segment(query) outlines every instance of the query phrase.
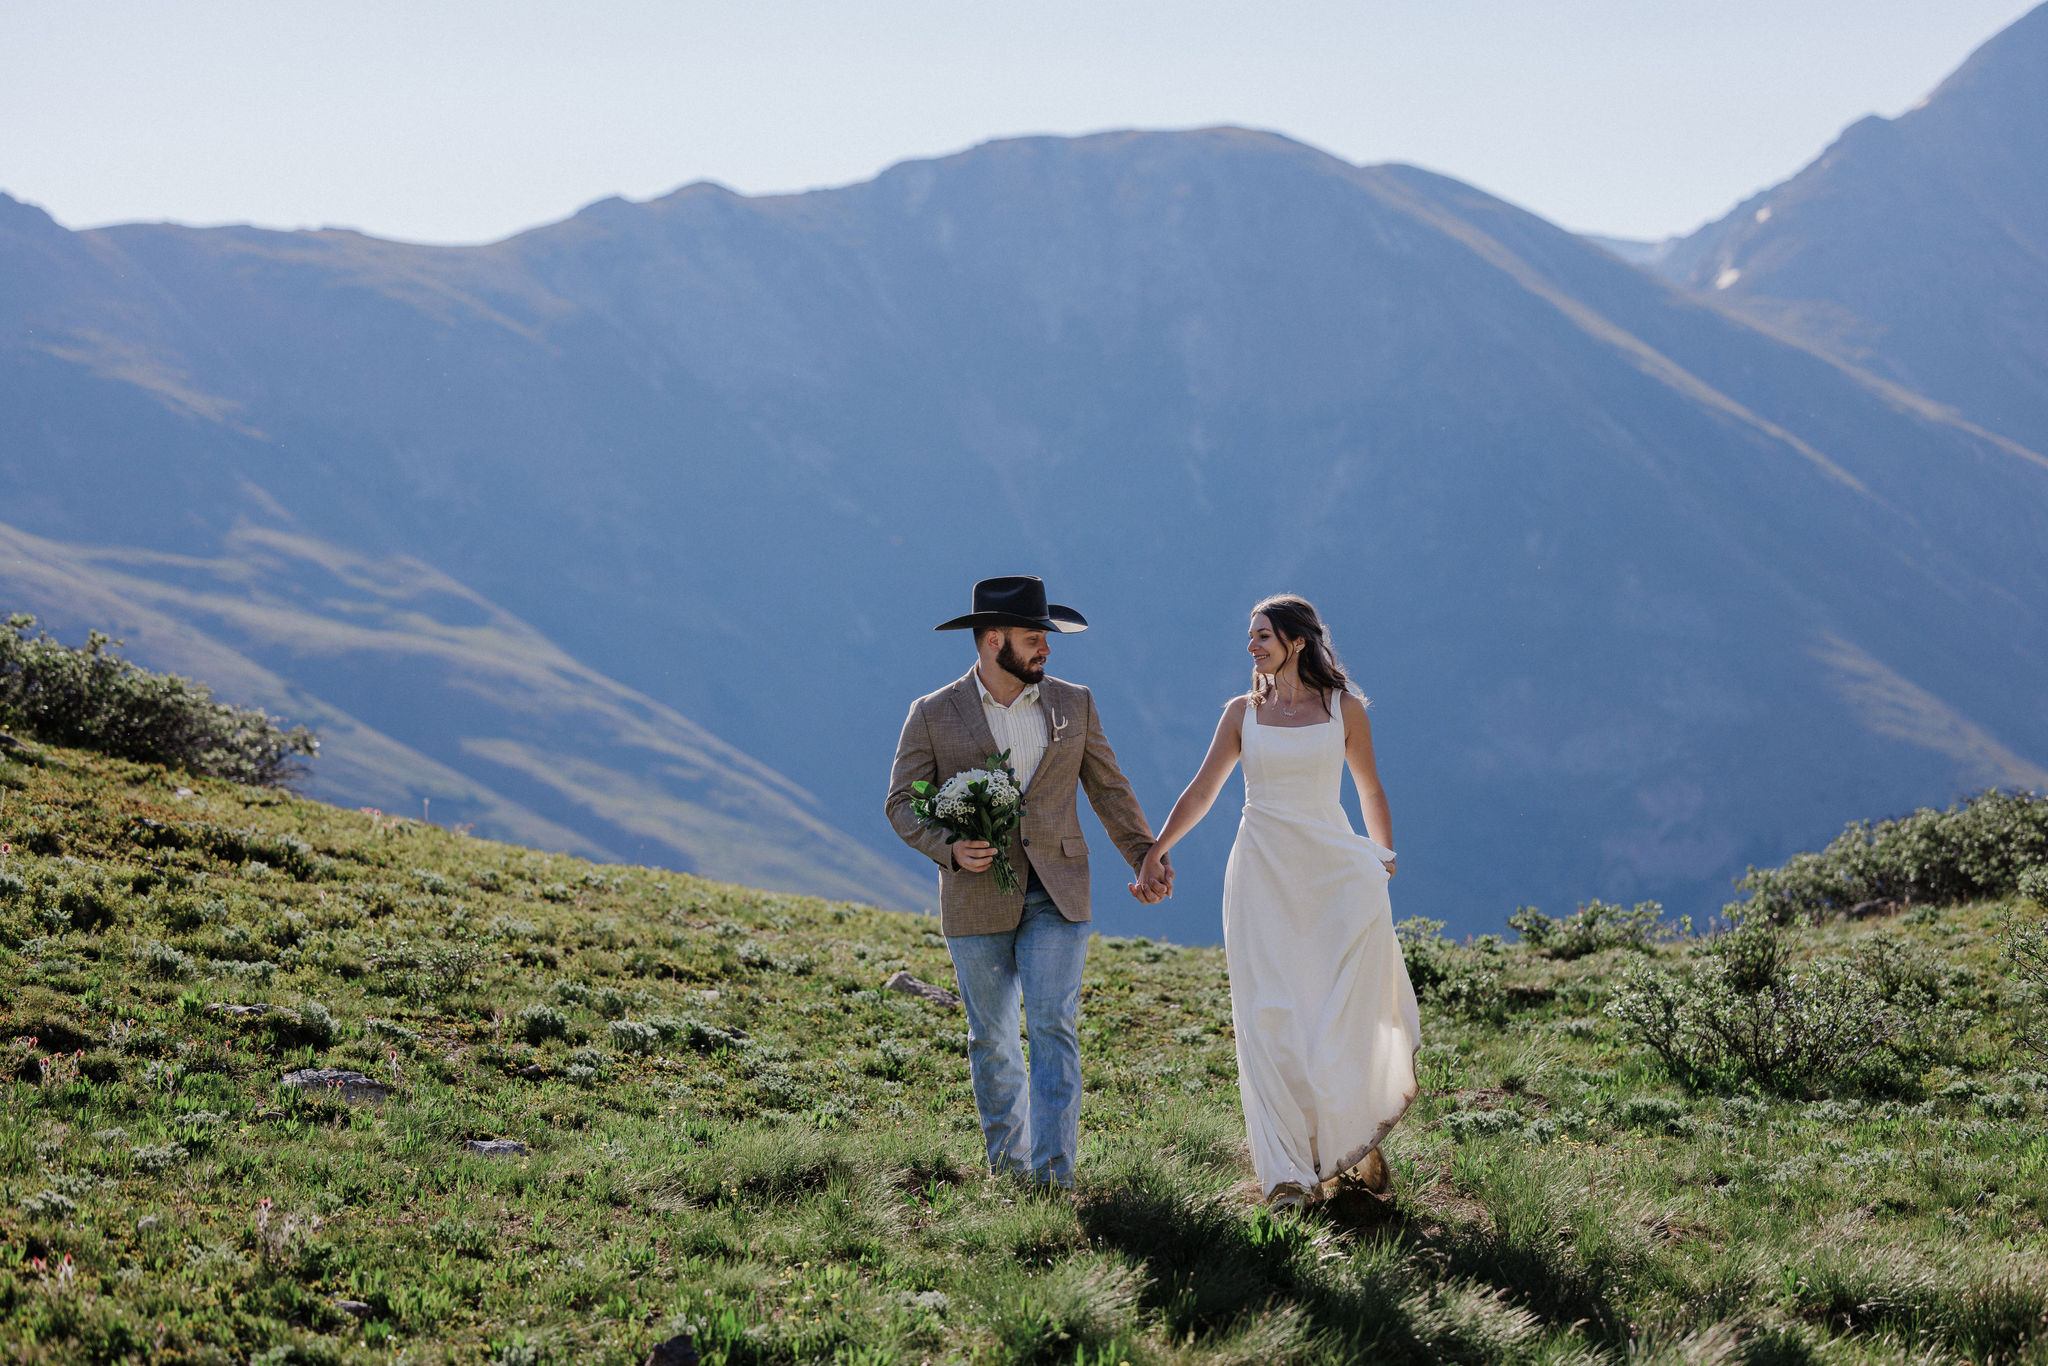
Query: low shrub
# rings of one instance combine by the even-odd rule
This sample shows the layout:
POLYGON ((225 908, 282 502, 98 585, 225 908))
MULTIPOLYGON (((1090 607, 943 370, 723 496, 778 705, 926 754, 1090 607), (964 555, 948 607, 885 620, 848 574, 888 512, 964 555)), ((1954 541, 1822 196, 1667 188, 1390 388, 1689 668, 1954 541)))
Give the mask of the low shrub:
POLYGON ((1571 960, 1610 948, 1645 948, 1654 934, 1663 909, 1658 902, 1647 901, 1628 908, 1595 899, 1565 918, 1550 917, 1534 907, 1522 907, 1508 917, 1508 925, 1534 950, 1552 959, 1571 960))
POLYGON ((515 1028, 520 1037, 532 1044, 540 1044, 549 1039, 566 1037, 569 1030, 569 1020, 559 1009, 543 1004, 534 1004, 521 1010, 515 1018, 515 1028))
POLYGON ((337 1023, 325 1006, 316 1001, 306 1000, 295 1010, 273 1009, 260 1018, 264 1029, 276 1046, 286 1048, 307 1046, 325 1048, 332 1044, 337 1032, 337 1023))
POLYGON ((661 1041, 661 1032, 649 1023, 627 1020, 618 1020, 609 1025, 609 1032, 613 1045, 622 1052, 634 1054, 650 1054, 661 1041))
POLYGON ((2025 885, 2048 890, 2038 873, 2048 869, 2048 796, 1990 791, 1943 812, 1924 808, 1898 820, 1853 823, 1820 853, 1801 853, 1776 870, 1751 868, 1738 885, 1752 896, 1734 909, 1741 918, 1762 917, 1782 926, 1798 918, 1841 914, 1861 904, 1882 901, 1946 904, 1975 899, 2011 897, 2025 885))
POLYGON ((1976 1102, 1980 1110, 1988 1117, 1995 1119, 2018 1119, 2029 1113, 2032 1107, 2025 1096, 2012 1093, 1989 1093, 1977 1097, 1976 1102))
POLYGON ((1408 974, 1419 999, 1460 1018, 1498 1022, 1507 1018, 1507 995, 1502 985, 1504 947, 1497 936, 1485 936, 1473 944, 1459 944, 1442 936, 1443 921, 1414 916, 1395 926, 1408 974))
POLYGON ((2025 870, 2017 877, 2015 887, 2016 895, 2037 905, 2048 906, 2048 863, 2025 870))
POLYGON ((392 996, 407 998, 421 1004, 439 1002, 474 985, 472 975, 487 963, 490 957, 473 943, 458 941, 450 944, 406 943, 393 945, 374 955, 368 965, 373 977, 373 989, 392 996))
POLYGON ((1671 1098, 1656 1096, 1634 1096, 1621 1101, 1615 1116, 1622 1125, 1630 1128, 1672 1133, 1684 1132, 1688 1118, 1684 1104, 1671 1098))
POLYGON ((1653 1050, 1679 1082, 1695 1090, 1750 1082, 1780 1094, 1810 1091, 1825 1081, 1867 1082, 1866 1070, 1905 1030, 1907 1009, 1923 1002, 1888 1000, 1883 983, 1855 961, 1834 959, 1793 966, 1778 930, 1755 920, 1720 938, 1687 977, 1644 966, 1626 971, 1607 1011, 1628 1038, 1653 1050))
MULTIPOLYGON (((2023 906, 2009 913, 2000 939, 2005 958, 2013 965, 2015 978, 2023 991, 2032 997, 2031 1003, 2037 1010, 2048 1006, 2048 915, 2028 912, 2023 906)), ((2048 1037, 2037 1028, 2029 1039, 2029 1046, 2044 1059, 2048 1059, 2048 1037)))
POLYGON ((1443 1116, 1439 1122, 1439 1128, 1460 1142, 1475 1138, 1497 1135, 1522 1130, 1525 1118, 1516 1112, 1508 1109, 1473 1109, 1453 1111, 1443 1116))
POLYGON ((118 642, 95 630, 82 647, 66 647, 46 633, 37 633, 35 617, 16 613, 0 632, 0 727, 21 731, 45 743, 97 751, 119 758, 176 767, 197 774, 261 786, 289 786, 306 772, 303 760, 317 754, 318 739, 303 726, 287 730, 260 710, 217 702, 204 684, 143 669, 111 652, 118 642))
POLYGON ((135 1170, 146 1173, 160 1173, 178 1165, 189 1157, 189 1150, 181 1144, 169 1144, 160 1146, 137 1146, 130 1149, 131 1162, 135 1170))
POLYGON ((709 1053, 725 1049, 739 1049, 746 1046, 746 1035, 737 1031, 730 1031, 691 1016, 654 1016, 641 1020, 617 1020, 610 1025, 608 1031, 614 1046, 623 1052, 641 1054, 653 1052, 657 1045, 679 1043, 698 1052, 709 1053))
POLYGON ((57 889, 55 907, 69 928, 83 932, 95 932, 115 924, 120 900, 120 893, 101 879, 95 877, 66 882, 57 889))
POLYGON ((25 1197, 18 1202, 21 1209, 32 1219, 48 1219, 58 1223, 67 1219, 76 1212, 76 1202, 70 1197, 54 1189, 46 1189, 25 1197))
POLYGON ((193 971, 193 963, 187 954, 159 941, 151 941, 134 950, 133 956, 139 968, 147 975, 160 979, 173 980, 189 977, 193 971))
POLYGON ((564 1077, 574 1085, 589 1086, 600 1083, 609 1060, 594 1048, 583 1047, 575 1050, 570 1054, 568 1065, 564 1070, 564 1077))
POLYGON ((611 987, 594 988, 584 983, 566 979, 555 982, 554 990, 557 1000, 564 1004, 585 1007, 604 1017, 614 1019, 623 1017, 633 1005, 633 999, 619 989, 611 987))
POLYGON ((694 1050, 706 1053, 727 1049, 740 1049, 747 1045, 747 1037, 743 1033, 726 1029, 689 1016, 672 1020, 657 1016, 649 1022, 662 1030, 664 1039, 678 1039, 694 1050))

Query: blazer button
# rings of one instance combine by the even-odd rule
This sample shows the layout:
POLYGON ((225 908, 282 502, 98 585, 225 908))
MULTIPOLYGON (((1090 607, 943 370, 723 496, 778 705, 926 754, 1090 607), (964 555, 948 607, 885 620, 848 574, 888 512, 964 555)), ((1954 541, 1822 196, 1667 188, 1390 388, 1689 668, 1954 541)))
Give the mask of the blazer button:
POLYGON ((1022 840, 1023 847, 1029 847, 1031 841, 1027 838, 1022 840))

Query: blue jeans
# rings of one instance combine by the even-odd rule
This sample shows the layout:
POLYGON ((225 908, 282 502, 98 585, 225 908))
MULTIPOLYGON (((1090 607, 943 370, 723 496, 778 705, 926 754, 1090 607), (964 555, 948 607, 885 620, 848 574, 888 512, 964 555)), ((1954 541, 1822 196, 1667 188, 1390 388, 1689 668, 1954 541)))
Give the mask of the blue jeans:
POLYGON ((1032 877, 1019 926, 1008 932, 949 937, 948 942, 969 1024, 969 1056, 973 1086, 991 1170, 1061 1185, 1071 1185, 1078 1144, 1078 1122, 1082 1092, 1077 1029, 1078 1009, 1090 924, 1066 921, 1044 888, 1032 877), (1019 1003, 1029 1022, 1029 1095, 1025 1090, 1026 1063, 1019 1037, 1019 1003))

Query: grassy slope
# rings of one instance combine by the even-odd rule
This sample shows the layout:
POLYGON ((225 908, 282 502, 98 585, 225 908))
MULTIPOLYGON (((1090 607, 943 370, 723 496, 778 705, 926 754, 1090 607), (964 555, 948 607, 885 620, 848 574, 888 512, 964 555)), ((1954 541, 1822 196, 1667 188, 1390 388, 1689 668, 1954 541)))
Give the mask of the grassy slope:
POLYGON ((950 981, 934 921, 569 859, 64 751, 0 762, 0 838, 15 846, 0 883, 0 1040, 11 1074, 0 1129, 0 1359, 287 1360, 630 1361, 680 1321, 694 1324, 710 1361, 886 1361, 1719 1360, 2048 1359, 2048 1153, 2041 1078, 2027 1071, 1983 905, 1813 933, 1814 941, 1896 934, 1937 953, 1979 1022, 1917 1098, 1860 1104, 1687 1098, 1621 1044, 1598 1011, 1619 952, 1561 965, 1511 950, 1504 1026, 1425 1017, 1425 1095, 1391 1140, 1396 1202, 1273 1222, 1250 1206, 1221 951, 1098 940, 1085 994, 1084 1166, 1076 1196, 1048 1198, 982 1179, 958 1014, 873 989, 895 967, 950 981), (280 1091, 280 1070, 316 1062, 390 1077, 395 1048, 401 1089, 381 1108, 280 1091), (336 1023, 326 1040, 317 1012, 240 1021, 204 1009, 213 1002, 321 1003, 336 1023), (466 1156, 466 1139, 524 1139, 525 1159, 466 1156), (616 1015, 667 1030, 633 1053, 616 1015))

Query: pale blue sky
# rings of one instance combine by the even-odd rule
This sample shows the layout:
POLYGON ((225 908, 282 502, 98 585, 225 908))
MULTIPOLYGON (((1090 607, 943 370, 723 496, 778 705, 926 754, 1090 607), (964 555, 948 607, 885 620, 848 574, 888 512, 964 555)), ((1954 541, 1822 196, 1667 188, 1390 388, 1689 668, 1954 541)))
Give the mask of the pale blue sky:
POLYGON ((485 240, 559 217, 610 193, 642 199, 701 178, 755 193, 861 180, 889 164, 1011 134, 1234 123, 1279 130, 1356 161, 1408 160, 1467 180, 1576 229, 1646 237, 1687 230, 1803 164, 1854 118, 1907 109, 1978 44, 2031 7, 2031 0, 1192 0, 1048 0, 999 6, 951 0, 589 0, 576 4, 496 0, 351 0, 343 5, 264 0, 0 0, 0 187, 75 226, 134 220, 347 226, 430 242, 485 240))

